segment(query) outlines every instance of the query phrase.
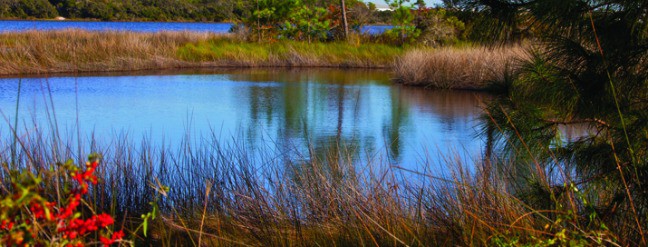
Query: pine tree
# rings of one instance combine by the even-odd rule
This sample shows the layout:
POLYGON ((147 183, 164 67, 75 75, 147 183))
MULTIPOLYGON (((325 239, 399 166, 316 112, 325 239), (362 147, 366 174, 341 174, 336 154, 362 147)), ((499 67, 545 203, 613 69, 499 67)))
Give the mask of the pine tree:
POLYGON ((624 221, 618 217, 630 215, 632 220, 621 225, 628 228, 624 237, 634 244, 646 244, 643 226, 647 224, 648 200, 648 25, 647 19, 648 1, 622 0, 481 0, 472 3, 474 8, 494 19, 497 25, 490 25, 491 36, 509 40, 519 38, 515 33, 531 32, 539 46, 533 51, 513 81, 507 94, 488 107, 490 125, 484 128, 494 134, 501 147, 499 155, 514 163, 520 188, 531 202, 550 202, 557 197, 555 192, 569 180, 590 191, 599 215, 613 222, 624 221), (571 138, 564 136, 564 129, 579 130, 584 133, 571 138), (532 186, 542 180, 547 186, 532 186))

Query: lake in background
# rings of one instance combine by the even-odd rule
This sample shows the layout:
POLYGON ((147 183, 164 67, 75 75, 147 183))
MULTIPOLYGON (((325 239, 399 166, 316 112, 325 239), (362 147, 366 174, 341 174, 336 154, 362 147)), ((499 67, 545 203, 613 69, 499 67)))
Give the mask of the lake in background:
MULTIPOLYGON (((250 151, 261 150, 285 159, 295 159, 287 153, 309 154, 309 150, 326 152, 342 145, 353 152, 357 163, 376 155, 394 164, 412 168, 423 162, 438 163, 440 156, 459 157, 468 162, 482 154, 483 142, 479 136, 480 102, 489 96, 480 93, 459 91, 438 91, 394 85, 390 80, 390 73, 379 71, 365 71, 322 69, 296 70, 243 70, 164 72, 157 74, 123 74, 119 75, 59 76, 47 78, 22 78, 19 117, 20 133, 30 132, 37 128, 47 129, 54 116, 60 132, 64 139, 76 140, 77 129, 85 143, 93 138, 99 142, 110 142, 115 136, 126 135, 138 142, 144 135, 152 143, 176 146, 189 135, 193 141, 205 136, 216 136, 221 144, 241 146, 250 151)), ((0 83, 0 109, 4 117, 0 129, 4 140, 9 137, 9 123, 13 124, 18 90, 19 78, 1 78, 0 83)))
MULTIPOLYGON (((217 33, 228 33, 233 24, 229 23, 211 23, 189 22, 111 22, 89 21, 55 21, 33 20, 5 20, 0 22, 0 32, 20 32, 32 30, 50 30, 73 29, 80 29, 92 31, 123 31, 146 32, 177 31, 206 32, 217 33)), ((370 25, 361 27, 361 33, 379 34, 391 28, 391 26, 381 25, 370 25)))

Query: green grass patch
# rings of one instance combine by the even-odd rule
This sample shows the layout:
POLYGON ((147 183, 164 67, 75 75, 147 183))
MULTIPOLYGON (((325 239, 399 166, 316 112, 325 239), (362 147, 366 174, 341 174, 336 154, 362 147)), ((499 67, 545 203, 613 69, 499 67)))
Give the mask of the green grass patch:
POLYGON ((210 62, 225 65, 268 66, 274 66, 315 67, 319 66, 328 67, 390 67, 396 57, 403 53, 403 48, 388 45, 376 44, 369 44, 355 45, 341 42, 331 43, 311 43, 288 41, 282 41, 270 43, 256 43, 244 42, 228 39, 215 39, 206 41, 186 44, 179 47, 177 53, 180 59, 190 62, 210 62))

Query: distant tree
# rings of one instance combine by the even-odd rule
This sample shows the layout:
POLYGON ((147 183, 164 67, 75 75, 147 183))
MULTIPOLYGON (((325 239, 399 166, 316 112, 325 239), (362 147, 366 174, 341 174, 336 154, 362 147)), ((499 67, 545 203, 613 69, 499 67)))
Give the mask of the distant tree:
POLYGON ((346 7, 345 0, 340 0, 340 5, 342 17, 342 19, 344 30, 344 39, 348 39, 349 31, 349 29, 347 17, 347 12, 346 7))
MULTIPOLYGON (((591 205, 609 229, 621 229, 619 237, 629 246, 645 246, 648 218, 645 213, 648 209, 648 131, 648 26, 646 19, 648 1, 620 0, 579 1, 573 0, 556 1, 550 0, 481 0, 476 2, 479 12, 497 20, 491 28, 493 34, 506 33, 522 28, 537 31, 536 42, 543 45, 525 61, 519 74, 512 80, 506 96, 490 105, 488 119, 494 119, 501 146, 500 156, 511 162, 509 167, 521 169, 532 164, 547 171, 565 171, 569 174, 556 179, 552 174, 544 178, 551 181, 542 183, 543 177, 528 173, 523 179, 528 186, 518 189, 527 202, 538 209, 552 206, 545 203, 555 201, 556 190, 572 179, 579 189, 591 193, 591 205), (561 135, 564 128, 586 129, 586 133, 570 140, 561 135)), ((588 225, 593 223, 584 217, 584 221, 574 220, 579 224, 588 225)), ((507 34, 483 38, 511 37, 507 34)))
POLYGON ((392 19, 392 23, 394 27, 391 30, 387 31, 387 35, 397 35, 401 44, 407 43, 406 42, 415 40, 420 34, 420 30, 416 29, 416 27, 413 23, 414 15, 412 14, 413 6, 405 4, 409 2, 409 0, 384 0, 391 8, 393 13, 392 19))
POLYGON ((361 1, 357 1, 354 3, 348 5, 349 11, 349 25, 351 30, 360 31, 360 28, 365 25, 372 22, 374 17, 374 13, 376 12, 375 5, 374 3, 373 8, 370 5, 373 3, 366 4, 361 1))
POLYGON ((0 3, 0 17, 7 18, 51 18, 56 17, 58 13, 55 7, 50 3, 46 0, 2 0, 0 3))
POLYGON ((281 33, 284 38, 299 40, 308 40, 309 44, 314 39, 319 40, 323 40, 327 38, 327 33, 330 28, 330 22, 324 18, 325 14, 327 13, 326 9, 319 7, 310 7, 302 5, 291 13, 282 28, 281 33))
POLYGON ((463 2, 464 4, 466 0, 442 0, 442 4, 444 8, 452 10, 455 10, 461 8, 463 2))
POLYGON ((414 22, 417 28, 421 33, 417 40, 417 42, 430 46, 437 46, 455 43, 464 37, 465 24, 460 20, 445 9, 441 8, 424 8, 422 9, 417 9, 414 22))
POLYGON ((423 9, 427 8, 427 6, 424 0, 417 0, 415 4, 416 5, 418 9, 423 9))
POLYGON ((371 2, 370 1, 367 5, 367 6, 370 11, 376 11, 377 8, 375 3, 371 2))

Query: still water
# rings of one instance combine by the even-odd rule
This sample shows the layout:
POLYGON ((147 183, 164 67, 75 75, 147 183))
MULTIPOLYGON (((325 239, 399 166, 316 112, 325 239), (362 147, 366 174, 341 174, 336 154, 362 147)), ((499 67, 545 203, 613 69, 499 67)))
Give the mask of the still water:
MULTIPOLYGON (((135 140, 147 135, 151 142, 174 146, 189 134, 193 138, 216 134, 221 143, 242 145, 250 151, 270 147, 278 155, 289 150, 327 150, 341 143, 362 157, 369 155, 383 155, 392 164, 407 166, 436 159, 441 155, 456 156, 468 160, 479 157, 482 152, 483 141, 479 136, 480 103, 488 97, 476 92, 437 91, 399 86, 390 82, 390 74, 382 71, 317 70, 246 70, 163 72, 143 74, 113 74, 21 79, 19 125, 22 132, 33 130, 35 121, 39 126, 48 126, 55 120, 64 137, 80 132, 83 139, 109 140, 115 136, 126 134, 135 140)), ((13 124, 18 93, 19 78, 1 78, 0 83, 0 110, 4 118, 0 126, 4 138, 10 124, 13 124)))
POLYGON ((203 23, 195 22, 191 23, 185 22, 110 22, 88 21, 64 21, 20 20, 14 21, 0 21, 0 32, 16 32, 32 30, 45 30, 76 29, 80 29, 92 31, 123 31, 146 32, 175 31, 207 32, 218 33, 227 33, 233 24, 227 23, 203 23))
MULTIPOLYGON (((92 31, 123 31, 146 32, 177 31, 204 32, 215 33, 228 33, 233 24, 229 23, 212 23, 190 22, 111 22, 89 21, 55 21, 33 20, 2 20, 0 23, 0 32, 20 32, 32 30, 51 30, 74 29, 80 29, 92 31)), ((368 25, 360 28, 360 33, 379 34, 391 29, 391 26, 385 25, 368 25)))

